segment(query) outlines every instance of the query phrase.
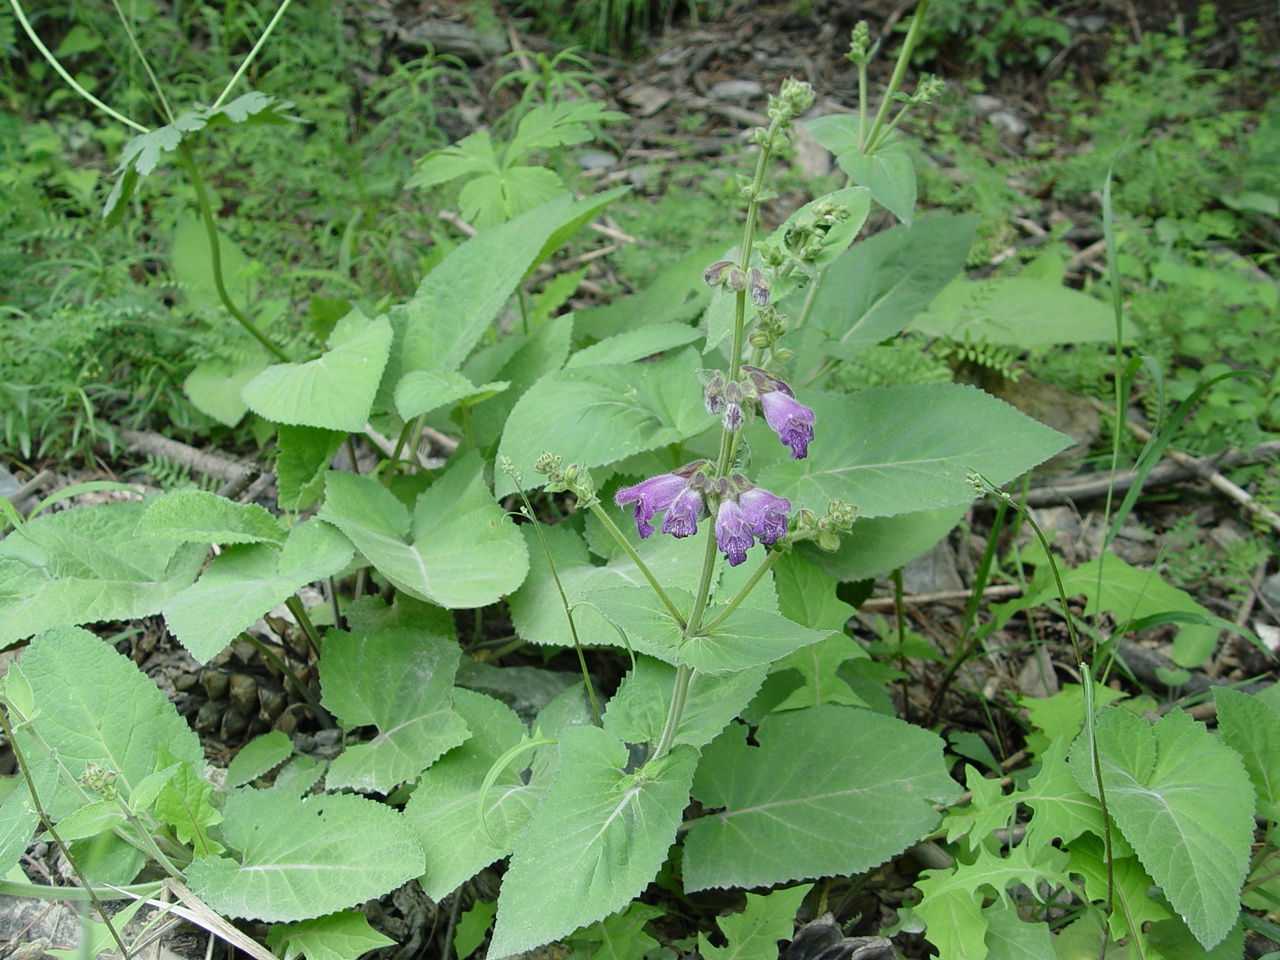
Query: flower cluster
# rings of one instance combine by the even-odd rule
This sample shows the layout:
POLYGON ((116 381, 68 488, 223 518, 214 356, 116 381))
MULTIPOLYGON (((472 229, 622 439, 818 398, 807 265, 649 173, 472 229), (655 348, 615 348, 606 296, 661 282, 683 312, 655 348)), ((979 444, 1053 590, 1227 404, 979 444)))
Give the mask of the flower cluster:
POLYGON ((708 412, 721 416, 724 428, 731 431, 740 429, 744 421, 742 404, 747 397, 754 397, 767 423, 784 445, 790 447, 792 460, 807 457, 808 444, 813 440, 814 411, 795 399, 794 392, 788 384, 760 368, 745 365, 741 368, 747 376, 744 382, 727 381, 718 373, 714 374, 707 383, 704 395, 708 412))
POLYGON ((659 475, 618 491, 614 499, 619 507, 634 503, 633 514, 640 537, 647 538, 654 532, 653 521, 657 513, 665 511, 661 531, 680 538, 697 533, 697 521, 702 518, 706 499, 711 496, 719 500, 715 524, 717 543, 732 567, 741 564, 757 538, 762 544, 772 545, 786 534, 791 505, 788 500, 756 487, 740 475, 718 480, 711 478, 705 471, 706 461, 696 461, 670 473, 659 475))

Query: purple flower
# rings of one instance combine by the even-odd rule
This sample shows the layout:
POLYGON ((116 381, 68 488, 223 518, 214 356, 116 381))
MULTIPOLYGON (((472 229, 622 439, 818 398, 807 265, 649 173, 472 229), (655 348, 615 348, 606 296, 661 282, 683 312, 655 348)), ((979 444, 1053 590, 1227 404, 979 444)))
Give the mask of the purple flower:
POLYGON ((703 507, 702 490, 705 486, 705 477, 700 470, 706 462, 699 460, 684 466, 673 472, 653 477, 633 486, 620 489, 615 496, 617 506, 635 503, 633 515, 641 538, 647 538, 654 532, 651 522, 658 511, 667 511, 662 527, 663 532, 678 537, 684 537, 696 533, 696 524, 703 507))
POLYGON ((791 459, 803 459, 807 454, 807 447, 814 437, 813 426, 815 419, 814 412, 797 401, 781 381, 776 381, 776 386, 783 388, 760 393, 759 400, 766 421, 778 436, 782 443, 791 447, 791 459))
POLYGON ((662 526, 662 531, 679 539, 696 533, 696 525, 703 506, 702 494, 687 485, 674 499, 668 507, 662 526))
POLYGON ((720 504, 715 525, 715 531, 719 548, 725 554, 730 566, 735 566, 746 560, 746 552, 755 542, 747 519, 737 500, 726 497, 720 504))
POLYGON ((641 538, 647 538, 654 532, 650 522, 658 511, 667 509, 688 485, 688 478, 672 473, 668 473, 650 478, 630 487, 620 489, 615 496, 615 503, 620 507, 630 503, 635 503, 633 515, 641 538))
POLYGON ((786 533, 791 504, 787 499, 779 497, 762 488, 752 488, 740 494, 738 499, 742 515, 752 530, 763 544, 771 545, 786 533))

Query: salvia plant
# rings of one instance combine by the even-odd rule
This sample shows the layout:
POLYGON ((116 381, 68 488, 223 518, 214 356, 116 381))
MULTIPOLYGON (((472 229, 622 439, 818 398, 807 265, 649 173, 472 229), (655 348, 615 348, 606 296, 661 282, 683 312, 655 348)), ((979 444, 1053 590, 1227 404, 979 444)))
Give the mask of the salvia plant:
MULTIPOLYGON (((1010 792, 970 767, 963 799, 936 733, 895 717, 881 669, 844 630, 852 611, 836 588, 891 572, 944 536, 977 494, 993 491, 1064 447, 1068 439, 975 388, 951 384, 842 390, 839 365, 902 331, 961 270, 975 227, 971 216, 913 221, 895 115, 860 113, 809 122, 855 182, 807 204, 759 239, 770 164, 813 101, 807 84, 786 81, 756 135, 755 173, 742 181, 743 237, 731 250, 676 264, 636 298, 513 326, 502 308, 559 246, 622 193, 556 197, 484 228, 439 261, 407 302, 339 319, 318 354, 294 357, 268 338, 223 280, 211 208, 197 188, 218 295, 259 352, 241 368, 187 384, 233 424, 249 410, 273 428, 279 513, 194 488, 53 512, 58 493, 24 517, 0 499, 12 530, 0 544, 0 643, 30 642, 3 679, 1 720, 22 775, 0 803, 0 868, 10 869, 36 833, 65 853, 90 899, 153 899, 166 887, 200 920, 252 956, 351 958, 390 942, 355 908, 411 882, 440 901, 488 866, 506 860, 487 956, 495 960, 569 937, 589 956, 644 954, 655 908, 637 900, 657 876, 671 890, 782 888, 720 922, 729 948, 700 940, 703 956, 773 957, 813 879, 865 873, 925 838, 949 844, 955 858, 921 878, 915 917, 945 959, 1052 955, 1046 911, 1071 905, 1057 943, 1095 956, 1113 941, 1142 957, 1240 956, 1242 906, 1275 905, 1274 843, 1251 850, 1255 814, 1275 830, 1280 713, 1260 699, 1224 691, 1219 736, 1179 712, 1152 724, 1093 681, 1081 653, 1082 686, 1030 705, 1039 772, 1010 792), (201 665, 246 644, 278 664, 316 723, 342 731, 336 756, 319 760, 277 729, 255 736, 215 775, 195 734, 152 680, 84 625, 155 616, 201 665), (582 676, 525 667, 518 682, 480 657, 486 619, 514 643, 576 652, 582 676), (255 622, 286 604, 308 664, 254 630, 255 622), (364 436, 385 455, 370 472, 331 469, 336 450, 364 436), (428 468, 417 455, 428 425, 461 437, 442 466, 428 468), (593 659, 622 656, 627 673, 606 699, 593 681, 593 659), (873 200, 905 223, 855 244, 873 200), (270 924, 265 949, 216 916, 270 924), (1020 807, 1033 813, 1022 840, 1005 831, 1020 807), (319 581, 329 602, 308 608, 298 591, 319 581), (456 610, 478 631, 460 638, 456 610)), ((170 155, 199 183, 191 142, 215 129, 286 117, 283 105, 252 95, 185 113, 127 146, 111 213, 170 155)), ((1130 617, 1142 575, 1113 557, 1061 579, 1047 562, 1028 588, 1027 605, 1107 583, 1098 607, 1130 617)), ((847 938, 827 919, 799 938, 832 956, 889 956, 887 940, 847 938)), ((121 926, 103 915, 92 942, 126 952, 121 926)), ((62 896, 9 873, 0 892, 62 896)), ((870 51, 861 27, 851 55, 862 69, 870 51)), ((258 730, 276 718, 262 701, 258 730)))

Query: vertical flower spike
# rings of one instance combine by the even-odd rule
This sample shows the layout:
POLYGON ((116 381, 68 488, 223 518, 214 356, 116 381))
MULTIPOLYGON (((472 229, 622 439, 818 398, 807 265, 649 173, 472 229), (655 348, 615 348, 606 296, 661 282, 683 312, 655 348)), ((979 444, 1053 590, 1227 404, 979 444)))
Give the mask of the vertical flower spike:
POLYGON ((730 566, 737 566, 745 560, 747 550, 754 545, 754 539, 747 520, 737 500, 727 496, 720 504, 715 525, 715 531, 719 548, 725 555, 730 566))
POLYGON ((763 392, 759 396, 760 405, 767 423, 783 444, 790 447, 792 460, 806 458, 808 445, 814 438, 813 425, 815 421, 814 412, 797 401, 782 381, 775 382, 784 388, 763 392))

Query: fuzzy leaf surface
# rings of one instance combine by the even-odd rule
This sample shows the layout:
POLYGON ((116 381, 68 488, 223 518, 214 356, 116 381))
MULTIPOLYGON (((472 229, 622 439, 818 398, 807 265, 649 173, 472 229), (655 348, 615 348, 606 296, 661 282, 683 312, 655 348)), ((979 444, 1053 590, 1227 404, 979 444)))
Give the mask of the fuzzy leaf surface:
POLYGON ((168 762, 185 760, 201 766, 205 756, 196 736, 158 687, 131 662, 106 642, 82 629, 68 627, 48 631, 36 637, 21 660, 20 669, 40 710, 33 725, 75 777, 91 762, 116 773, 120 793, 128 800, 135 786, 159 767, 163 750, 168 762))
MULTIPOLYGON (((675 665, 685 664, 708 674, 739 671, 775 661, 802 647, 819 642, 827 635, 826 631, 811 630, 768 610, 741 605, 712 630, 703 630, 701 635, 683 639, 680 627, 648 585, 641 587, 625 587, 600 590, 588 595, 597 610, 625 634, 632 648, 675 665)), ((669 587, 666 592, 678 609, 691 610, 693 597, 689 591, 669 587)), ((718 618, 720 608, 713 605, 707 608, 704 620, 709 623, 718 618)))
POLYGON ((424 860, 421 848, 399 813, 384 804, 352 795, 321 795, 298 799, 280 791, 243 788, 229 796, 224 811, 223 837, 238 857, 207 857, 194 860, 186 870, 190 888, 216 911, 232 917, 279 922, 298 921, 344 909, 382 895, 423 872, 424 860))
POLYGON ((328 631, 319 664, 323 704, 348 727, 375 725, 378 731, 372 741, 350 744, 331 762, 326 779, 326 788, 388 793, 396 785, 413 779, 446 751, 467 739, 467 726, 452 708, 452 686, 461 651, 452 639, 417 629, 397 628, 362 634, 328 631))
POLYGON ((1054 344, 1115 340, 1115 320, 1111 307, 1098 298, 1060 284, 1027 277, 993 277, 977 281, 960 278, 949 284, 911 325, 912 329, 934 336, 945 336, 957 342, 981 343, 1029 348, 1054 344))
POLYGON ((728 941, 727 947, 712 946, 704 934, 699 934, 699 953, 707 960, 774 960, 778 955, 778 941, 792 939, 795 917, 802 901, 811 888, 811 883, 762 895, 747 893, 744 911, 719 918, 717 925, 728 941))
POLYGON ((975 214, 934 218, 886 230, 852 247, 833 262, 814 300, 811 321, 835 341, 829 347, 847 358, 901 332, 963 268, 979 218, 975 214))
POLYGON ((369 417, 391 346, 393 332, 385 316, 369 320, 356 311, 339 321, 329 339, 329 348, 319 358, 303 363, 285 363, 271 365, 242 388, 242 397, 253 411, 275 423, 351 432, 362 432, 369 417))
POLYGON ((526 726, 507 705, 485 695, 462 689, 454 690, 454 706, 471 733, 467 740, 444 755, 423 774, 403 814, 426 852, 426 873, 418 880, 427 895, 439 901, 492 862, 509 854, 519 833, 547 786, 546 782, 525 782, 521 774, 529 766, 530 754, 523 754, 508 762, 482 800, 482 786, 493 765, 527 734, 526 726), (478 815, 483 801, 483 819, 478 815))
POLYGON ((416 499, 413 516, 395 496, 372 477, 334 472, 326 474, 326 501, 319 516, 338 527, 388 580, 411 596, 449 608, 471 608, 487 605, 518 588, 528 572, 528 553, 523 536, 484 485, 479 456, 472 453, 451 467, 416 499))
POLYGON ((908 386, 867 389, 851 395, 820 394, 803 398, 816 412, 815 438, 800 471, 793 462, 771 464, 762 470, 759 484, 799 506, 824 511, 835 498, 857 506, 861 517, 882 517, 970 502, 977 495, 966 479, 969 471, 979 471, 998 487, 1068 446, 1070 438, 1031 419, 1009 405, 973 387, 953 384, 919 384, 908 386), (853 424, 853 429, 840 429, 840 424, 853 424))
POLYGON ((257 504, 241 504, 210 492, 199 490, 182 490, 162 495, 148 502, 137 529, 139 534, 189 542, 225 544, 248 543, 283 543, 285 532, 278 520, 257 504))
POLYGON ((351 544, 344 535, 327 524, 313 519, 291 529, 282 549, 269 544, 244 544, 230 547, 217 557, 196 583, 171 597, 162 608, 166 623, 185 648, 202 664, 213 658, 247 627, 307 584, 342 571, 353 555, 351 544))
POLYGON ((1258 812, 1275 823, 1280 822, 1280 714, 1260 699, 1225 687, 1215 687, 1213 693, 1217 709, 1219 733, 1223 741, 1241 756, 1254 786, 1258 802, 1258 812))
MULTIPOLYGON (((1141 862, 1202 945, 1210 950, 1229 933, 1239 913, 1240 890, 1246 874, 1253 831, 1254 792, 1240 756, 1182 711, 1169 712, 1152 727, 1143 718, 1113 707, 1100 713, 1095 731, 1109 812, 1141 862)), ((1095 797, 1097 793, 1086 739, 1081 737, 1071 751, 1072 770, 1080 784, 1095 797)))
MULTIPOLYGON (((689 349, 654 363, 603 364, 565 369, 543 378, 527 391, 515 405, 503 433, 498 455, 509 457, 523 473, 527 489, 542 483, 532 466, 543 450, 553 450, 563 456, 565 463, 577 463, 588 469, 684 440, 706 429, 710 423, 696 378, 688 375, 698 365, 697 354, 689 349)), ((498 497, 515 491, 515 482, 505 473, 494 479, 498 497)))
POLYGON ((942 741, 930 732, 891 717, 833 704, 764 718, 755 737, 760 747, 747 746, 744 727, 732 727, 703 751, 693 793, 711 812, 692 823, 685 845, 684 865, 686 889, 765 886, 799 879, 859 873, 886 860, 932 829, 939 821, 931 802, 951 799, 959 792, 942 762, 942 741))
POLYGON ((310 960, 356 960, 368 952, 382 947, 394 945, 395 941, 372 928, 365 914, 359 911, 344 911, 292 924, 272 927, 267 936, 267 945, 285 960, 294 960, 301 955, 310 960))
POLYGON ((183 544, 136 533, 137 524, 146 507, 140 502, 128 502, 84 507, 38 515, 0 542, 0 643, 8 643, 50 628, 107 620, 126 620, 155 614, 170 596, 188 586, 195 579, 206 550, 199 544, 183 544))
POLYGON ((489 957, 494 960, 550 942, 621 908, 649 884, 666 857, 686 805, 697 757, 695 749, 682 745, 633 774, 624 773, 629 754, 624 744, 606 731, 589 725, 566 728, 560 735, 560 763, 550 789, 518 839, 502 887, 489 957))

